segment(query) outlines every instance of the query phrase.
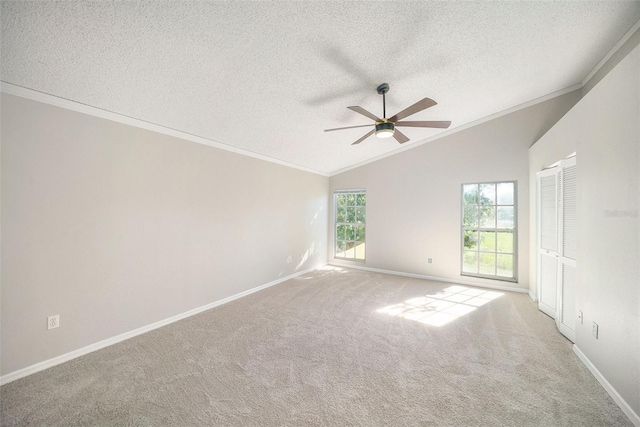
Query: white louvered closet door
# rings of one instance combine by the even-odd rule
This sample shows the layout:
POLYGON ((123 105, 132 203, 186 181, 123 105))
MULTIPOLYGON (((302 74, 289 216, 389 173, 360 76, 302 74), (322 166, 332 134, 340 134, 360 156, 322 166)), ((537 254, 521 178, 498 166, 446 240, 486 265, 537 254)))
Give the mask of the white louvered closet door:
POLYGON ((561 161, 558 166, 538 173, 537 178, 538 199, 537 204, 537 284, 539 309, 555 319, 560 332, 573 342, 575 338, 576 309, 575 307, 576 279, 577 192, 576 157, 561 161))
POLYGON ((560 167, 560 188, 559 231, 559 260, 557 281, 558 285, 556 322, 560 331, 571 341, 575 342, 575 328, 576 316, 575 299, 576 291, 577 213, 577 191, 576 160, 574 156, 573 158, 562 161, 560 167))
POLYGON ((558 291, 557 287, 558 265, 559 256, 558 251, 558 210, 560 201, 558 183, 559 168, 554 168, 537 173, 538 201, 537 211, 538 224, 537 249, 538 259, 537 284, 539 309, 551 317, 556 318, 556 311, 558 291))

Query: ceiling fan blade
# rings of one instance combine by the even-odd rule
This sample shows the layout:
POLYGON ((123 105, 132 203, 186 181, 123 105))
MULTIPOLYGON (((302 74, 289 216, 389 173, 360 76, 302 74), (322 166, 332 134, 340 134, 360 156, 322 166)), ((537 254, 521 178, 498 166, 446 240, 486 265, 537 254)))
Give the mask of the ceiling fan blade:
POLYGON ((358 144, 370 136, 375 132, 375 128, 374 130, 372 130, 359 139, 350 145, 354 145, 358 144))
POLYGON ((327 132, 339 130, 356 128, 367 127, 373 126, 373 124, 369 124, 367 125, 362 125, 346 127, 336 128, 329 129, 325 129, 324 132, 327 132))
POLYGON ((444 128, 445 129, 449 127, 451 123, 450 121, 401 121, 395 123, 395 126, 416 127, 440 128, 444 128))
POLYGON ((381 121, 383 120, 379 118, 373 114, 361 107, 357 106, 349 106, 351 107, 347 107, 347 108, 359 113, 375 121, 381 121))
POLYGON ((424 98, 407 108, 398 113, 389 119, 389 121, 395 122, 418 112, 431 107, 438 104, 435 101, 429 98, 424 98))
POLYGON ((393 135, 396 140, 401 144, 405 143, 405 142, 409 141, 409 138, 397 129, 395 129, 393 135))

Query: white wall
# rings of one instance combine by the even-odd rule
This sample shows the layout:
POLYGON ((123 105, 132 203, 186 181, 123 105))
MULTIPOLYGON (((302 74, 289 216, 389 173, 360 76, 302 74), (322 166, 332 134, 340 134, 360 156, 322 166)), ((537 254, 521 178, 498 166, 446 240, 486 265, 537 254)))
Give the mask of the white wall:
POLYGON ((204 305, 326 262, 327 208, 328 178, 2 93, 2 208, 1 373, 5 374, 204 305), (46 331, 46 317, 57 313, 62 317, 60 329, 46 331))
POLYGON ((638 421, 640 412, 640 135, 640 47, 636 47, 622 60, 570 111, 545 135, 530 150, 531 177, 543 165, 556 160, 573 151, 577 152, 578 205, 577 308, 584 312, 584 324, 576 324, 576 345, 633 410, 638 421), (591 334, 593 321, 599 325, 599 336, 596 340, 591 334), (612 211, 618 211, 620 216, 606 215, 612 211))
MULTIPOLYGON (((579 100, 581 94, 578 90, 506 115, 415 148, 331 177, 330 190, 356 188, 365 188, 367 193, 367 209, 366 264, 333 259, 333 227, 330 225, 329 254, 330 262, 342 265, 362 265, 373 268, 424 275, 496 286, 528 288, 529 184, 527 153, 530 146, 579 100), (514 180, 518 181, 518 271, 519 283, 473 278, 460 275, 461 238, 460 233, 461 183, 514 180), (428 258, 434 259, 432 264, 427 263, 428 258)), ((362 144, 375 144, 378 140, 371 138, 362 144)))

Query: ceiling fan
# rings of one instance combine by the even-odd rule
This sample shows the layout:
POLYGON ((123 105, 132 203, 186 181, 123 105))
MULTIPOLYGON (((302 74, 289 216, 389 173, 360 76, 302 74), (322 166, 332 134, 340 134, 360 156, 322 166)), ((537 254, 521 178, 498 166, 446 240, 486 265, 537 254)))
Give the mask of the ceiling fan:
MULTIPOLYGON (((378 117, 372 113, 359 106, 354 106, 346 107, 375 121, 375 128, 350 145, 356 145, 375 133, 380 138, 387 138, 393 136, 401 145, 410 139, 395 127, 414 127, 441 128, 445 129, 449 127, 451 123, 450 121, 399 121, 402 119, 438 104, 430 98, 425 98, 389 118, 385 118, 386 114, 386 104, 385 95, 389 90, 389 86, 386 82, 377 87, 377 93, 383 95, 383 118, 378 117)), ((372 125, 363 125, 344 127, 340 128, 326 129, 325 132, 348 129, 373 126, 372 125)))

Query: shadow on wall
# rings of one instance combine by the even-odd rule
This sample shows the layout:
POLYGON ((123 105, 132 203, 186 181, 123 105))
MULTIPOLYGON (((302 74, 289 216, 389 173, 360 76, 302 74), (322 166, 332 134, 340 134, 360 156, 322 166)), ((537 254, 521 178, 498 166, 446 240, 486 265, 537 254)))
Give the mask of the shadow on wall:
POLYGON ((503 295, 501 292, 483 290, 455 285, 434 294, 413 298, 406 301, 379 309, 378 313, 385 314, 419 322, 425 324, 439 327, 469 313, 503 295))
POLYGON ((298 271, 303 267, 305 263, 315 252, 315 242, 312 242, 309 249, 307 249, 305 253, 299 257, 300 259, 299 263, 295 267, 294 271, 298 271))
MULTIPOLYGON (((286 265, 288 266, 295 262, 296 265, 292 272, 297 272, 305 269, 309 267, 306 263, 320 250, 322 245, 317 245, 317 239, 324 237, 325 232, 324 228, 321 233, 314 232, 311 238, 311 242, 308 248, 305 252, 297 256, 289 255, 286 260, 286 265), (322 236, 317 235, 322 233, 322 236)), ((323 200, 320 207, 316 210, 310 223, 312 227, 316 222, 324 209, 323 203, 327 202, 323 200)), ((279 273, 278 277, 285 275, 292 274, 288 267, 287 271, 281 270, 279 273)))
MULTIPOLYGON (((316 247, 315 241, 312 241, 309 248, 302 254, 296 257, 297 264, 293 270, 293 272, 297 272, 304 268, 301 267, 306 267, 305 263, 314 255, 316 247)), ((294 262, 294 257, 291 255, 289 255, 286 260, 286 264, 289 265, 294 262)), ((286 272, 282 269, 279 273, 278 277, 282 277, 286 272)), ((285 274, 291 274, 289 271, 285 274)))

